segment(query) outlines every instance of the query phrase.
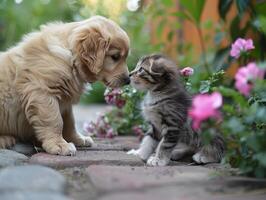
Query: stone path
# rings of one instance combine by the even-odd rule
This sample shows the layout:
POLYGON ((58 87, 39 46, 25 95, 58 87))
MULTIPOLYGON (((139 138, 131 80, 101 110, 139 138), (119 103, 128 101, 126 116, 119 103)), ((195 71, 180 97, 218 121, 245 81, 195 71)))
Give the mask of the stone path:
MULTIPOLYGON (((266 191, 266 181, 258 179, 233 176, 229 175, 231 170, 220 164, 212 164, 201 166, 191 165, 191 162, 172 162, 170 166, 164 167, 147 167, 142 161, 135 157, 127 155, 125 151, 138 146, 138 139, 135 137, 118 137, 113 139, 96 139, 96 144, 90 148, 82 148, 78 149, 77 155, 72 157, 56 156, 40 152, 28 144, 18 144, 11 150, 0 150, 0 200, 33 200, 37 199, 68 200, 72 199, 77 200, 145 200, 176 200, 180 199, 185 200, 217 200, 242 200, 265 199, 266 191)), ((86 115, 76 117, 80 124, 86 115)), ((84 110, 85 108, 78 107, 78 109, 84 110)), ((96 116, 92 114, 89 116, 96 116)))

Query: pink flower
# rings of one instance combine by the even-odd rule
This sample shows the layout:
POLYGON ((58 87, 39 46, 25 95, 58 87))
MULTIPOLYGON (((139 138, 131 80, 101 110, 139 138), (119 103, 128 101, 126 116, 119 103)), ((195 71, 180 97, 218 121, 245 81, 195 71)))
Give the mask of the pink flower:
POLYGON ((198 130, 200 127, 201 122, 209 118, 220 118, 220 114, 218 110, 217 109, 222 106, 222 96, 219 92, 215 92, 211 94, 200 94, 194 97, 192 104, 192 108, 190 108, 189 112, 189 116, 192 118, 193 122, 192 127, 194 128, 192 129, 198 130))
POLYGON ((231 49, 230 54, 232 57, 239 58, 242 52, 247 52, 247 51, 255 48, 253 44, 253 43, 252 39, 247 39, 247 40, 240 38, 239 38, 231 45, 231 49))
POLYGON ((96 121, 97 122, 91 122, 93 121, 87 122, 86 121, 83 125, 83 130, 89 135, 98 136, 96 137, 105 138, 112 138, 119 134, 111 127, 111 125, 103 114, 101 115, 99 115, 96 121))
POLYGON ((111 138, 115 137, 115 135, 117 135, 113 129, 114 128, 109 128, 106 133, 106 136, 104 137, 111 138))
POLYGON ((126 102, 124 98, 122 96, 123 91, 120 89, 117 88, 112 90, 110 89, 106 89, 105 94, 104 92, 105 100, 108 104, 109 104, 117 106, 118 108, 122 108, 125 104, 126 102))
POLYGON ((180 73, 182 76, 186 76, 187 77, 193 75, 194 71, 194 69, 190 67, 187 67, 183 68, 181 71, 180 69, 180 73))
POLYGON ((96 129, 95 125, 96 127, 95 123, 91 122, 84 122, 83 126, 83 130, 89 134, 89 135, 93 135, 95 131, 95 127, 96 129))
POLYGON ((235 76, 236 81, 235 83, 235 87, 237 88, 239 92, 246 96, 248 96, 250 93, 251 88, 252 90, 252 83, 251 81, 258 78, 259 79, 263 79, 265 71, 257 67, 258 66, 254 63, 250 63, 245 67, 241 67, 237 72, 235 76))

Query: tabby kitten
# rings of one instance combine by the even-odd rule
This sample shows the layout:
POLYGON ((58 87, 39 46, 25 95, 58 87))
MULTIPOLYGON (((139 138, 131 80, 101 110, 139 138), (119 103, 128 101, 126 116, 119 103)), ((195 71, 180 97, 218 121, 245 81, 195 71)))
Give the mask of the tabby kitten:
POLYGON ((130 73, 131 84, 134 88, 147 92, 142 104, 142 110, 143 116, 150 126, 141 143, 139 149, 130 151, 127 153, 139 156, 142 160, 147 161, 147 164, 151 166, 164 166, 168 164, 170 159, 177 160, 188 154, 193 155, 193 160, 198 163, 220 162, 224 152, 224 141, 219 135, 215 136, 209 145, 203 146, 198 134, 191 129, 187 114, 191 103, 191 97, 180 82, 179 73, 175 63, 163 55, 153 54, 140 59, 135 69, 130 73), (183 147, 178 149, 177 145, 183 147))

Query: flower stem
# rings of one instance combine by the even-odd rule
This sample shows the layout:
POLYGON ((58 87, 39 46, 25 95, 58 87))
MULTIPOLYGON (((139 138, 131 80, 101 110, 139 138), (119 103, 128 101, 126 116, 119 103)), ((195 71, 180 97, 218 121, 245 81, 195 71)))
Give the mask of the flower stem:
POLYGON ((204 42, 202 31, 199 25, 196 25, 196 28, 199 35, 200 44, 201 48, 202 55, 203 57, 204 65, 205 69, 209 76, 211 73, 207 60, 206 54, 207 54, 204 42))

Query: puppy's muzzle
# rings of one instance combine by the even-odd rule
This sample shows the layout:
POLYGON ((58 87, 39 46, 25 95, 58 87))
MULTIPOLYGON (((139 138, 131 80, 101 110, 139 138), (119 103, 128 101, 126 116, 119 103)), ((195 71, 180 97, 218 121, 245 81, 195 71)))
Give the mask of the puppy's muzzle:
POLYGON ((130 84, 130 77, 127 76, 123 78, 123 82, 125 86, 126 85, 130 84))

